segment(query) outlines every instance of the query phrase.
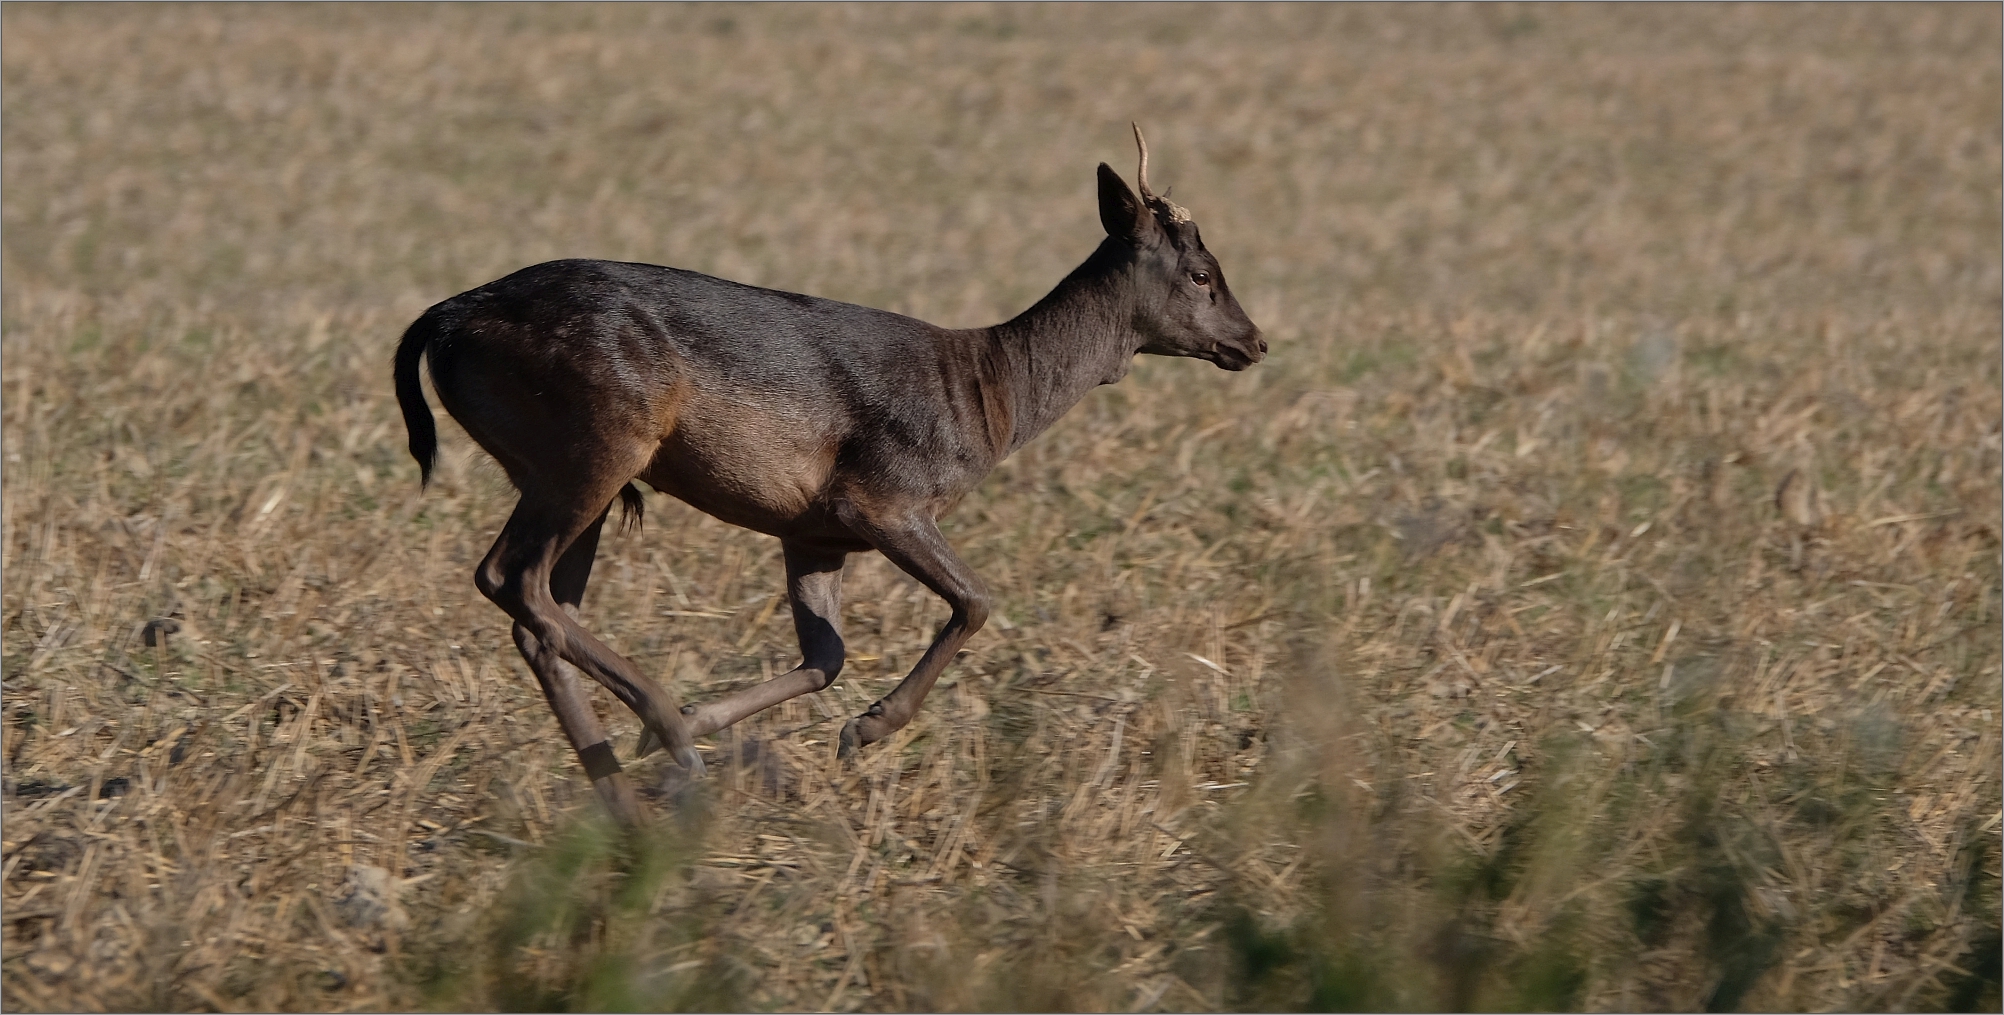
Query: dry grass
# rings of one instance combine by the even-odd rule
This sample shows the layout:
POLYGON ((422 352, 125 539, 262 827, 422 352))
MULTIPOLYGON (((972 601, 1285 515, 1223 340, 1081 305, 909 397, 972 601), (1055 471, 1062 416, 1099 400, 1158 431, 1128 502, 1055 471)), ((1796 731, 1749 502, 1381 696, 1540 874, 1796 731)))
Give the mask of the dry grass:
MULTIPOLYGON (((4 237, 4 994, 10 1009, 329 1009, 406 1007, 1872 1009, 1998 1006, 2000 82, 1996 7, 8 7, 0 15, 4 237), (1096 242, 1091 164, 1128 165, 1125 121, 1139 119, 1276 352, 1247 374, 1150 360, 1007 464, 952 517, 949 533, 998 593, 998 612, 908 731, 840 768, 829 736, 913 663, 944 608, 876 557, 851 563, 850 666, 838 687, 756 718, 712 745, 715 778, 659 802, 670 818, 646 845, 616 842, 471 569, 511 503, 504 481, 448 426, 441 480, 420 499, 389 389, 388 350, 428 303, 542 258, 583 255, 662 262, 970 325, 1004 318, 1044 291, 1096 242)), ((655 497, 647 531, 602 548, 586 622, 687 695, 711 695, 793 664, 776 544, 655 497)))

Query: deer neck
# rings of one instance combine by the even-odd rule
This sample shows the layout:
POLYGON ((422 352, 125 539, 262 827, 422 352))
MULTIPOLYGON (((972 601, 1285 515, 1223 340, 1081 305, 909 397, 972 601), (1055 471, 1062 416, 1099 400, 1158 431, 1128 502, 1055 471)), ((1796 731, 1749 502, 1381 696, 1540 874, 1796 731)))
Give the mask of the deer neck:
POLYGON ((1005 391, 1012 424, 1004 455, 1014 452, 1053 424, 1094 388, 1124 378, 1143 340, 1134 329, 1134 294, 1120 258, 1105 244, 1039 302, 1012 320, 988 329, 995 373, 1005 391))

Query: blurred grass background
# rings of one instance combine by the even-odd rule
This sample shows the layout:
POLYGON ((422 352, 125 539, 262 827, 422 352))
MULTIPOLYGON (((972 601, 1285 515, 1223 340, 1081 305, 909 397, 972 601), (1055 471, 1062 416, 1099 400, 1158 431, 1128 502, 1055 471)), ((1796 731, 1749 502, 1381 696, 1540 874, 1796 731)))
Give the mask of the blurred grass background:
MULTIPOLYGON (((0 623, 5 765, 0 985, 10 1009, 323 1009, 1952 1009, 1999 1008, 2000 21, 1996 6, 7 6, 0 10, 0 446, 0 623), (945 608, 877 557, 852 560, 841 684, 748 721, 710 746, 714 780, 663 793, 663 826, 642 845, 617 841, 471 570, 513 502, 502 476, 448 423, 440 480, 420 498, 388 383, 393 339, 428 304, 534 261, 569 255, 654 261, 969 326, 1005 319, 1045 292, 1098 242, 1092 164, 1131 171, 1133 118, 1275 351, 1248 373, 1149 359, 1005 465, 950 518, 948 534, 994 587, 999 609, 909 729, 847 769, 832 762, 832 732, 914 663, 945 608)), ((793 665, 776 544, 655 497, 647 531, 603 546, 585 622, 686 696, 708 696, 793 665)))

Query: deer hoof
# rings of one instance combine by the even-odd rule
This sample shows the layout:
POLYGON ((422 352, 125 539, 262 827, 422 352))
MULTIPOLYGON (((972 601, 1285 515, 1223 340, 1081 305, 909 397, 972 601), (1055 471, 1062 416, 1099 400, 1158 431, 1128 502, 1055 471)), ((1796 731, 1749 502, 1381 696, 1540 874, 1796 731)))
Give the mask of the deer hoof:
POLYGON ((840 734, 837 760, 851 758, 860 748, 884 739, 900 727, 884 717, 882 709, 878 706, 848 721, 840 734))
POLYGON ((679 749, 673 753, 676 760, 692 779, 700 779, 706 777, 706 767, 701 757, 692 744, 679 749))

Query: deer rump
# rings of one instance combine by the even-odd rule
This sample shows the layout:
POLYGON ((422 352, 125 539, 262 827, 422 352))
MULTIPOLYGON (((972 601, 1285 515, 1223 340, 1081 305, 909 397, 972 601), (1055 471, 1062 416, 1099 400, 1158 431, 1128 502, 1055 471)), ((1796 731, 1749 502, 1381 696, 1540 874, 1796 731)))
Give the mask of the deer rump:
POLYGON ((417 375, 426 358, 441 404, 500 465, 523 496, 475 576, 479 589, 514 619, 513 635, 601 795, 623 821, 639 820, 637 805, 578 679, 581 673, 607 688, 644 720, 642 754, 657 740, 693 773, 704 767, 693 741, 773 704, 829 685, 841 669, 840 576, 846 554, 875 549, 945 599, 954 612, 923 658, 898 687, 844 727, 839 742, 844 757, 906 725, 945 665, 987 617, 986 588, 939 534, 936 522, 1002 459, 1049 426, 1094 386, 1119 381, 1138 352, 1198 358, 1235 371, 1262 360, 1267 344, 1239 306, 1186 211, 1151 193, 1146 182, 1146 146, 1136 194, 1104 163, 1098 170, 1100 216, 1108 235, 1049 295, 1013 320, 989 328, 947 329, 886 311, 741 284, 671 267, 595 260, 560 260, 532 266, 437 304, 410 326, 397 349, 394 376, 412 450, 427 484, 436 458, 436 430, 417 375), (786 674, 690 708, 591 635, 575 620, 603 523, 615 497, 636 517, 642 503, 635 478, 722 520, 781 538, 802 664, 786 674))

